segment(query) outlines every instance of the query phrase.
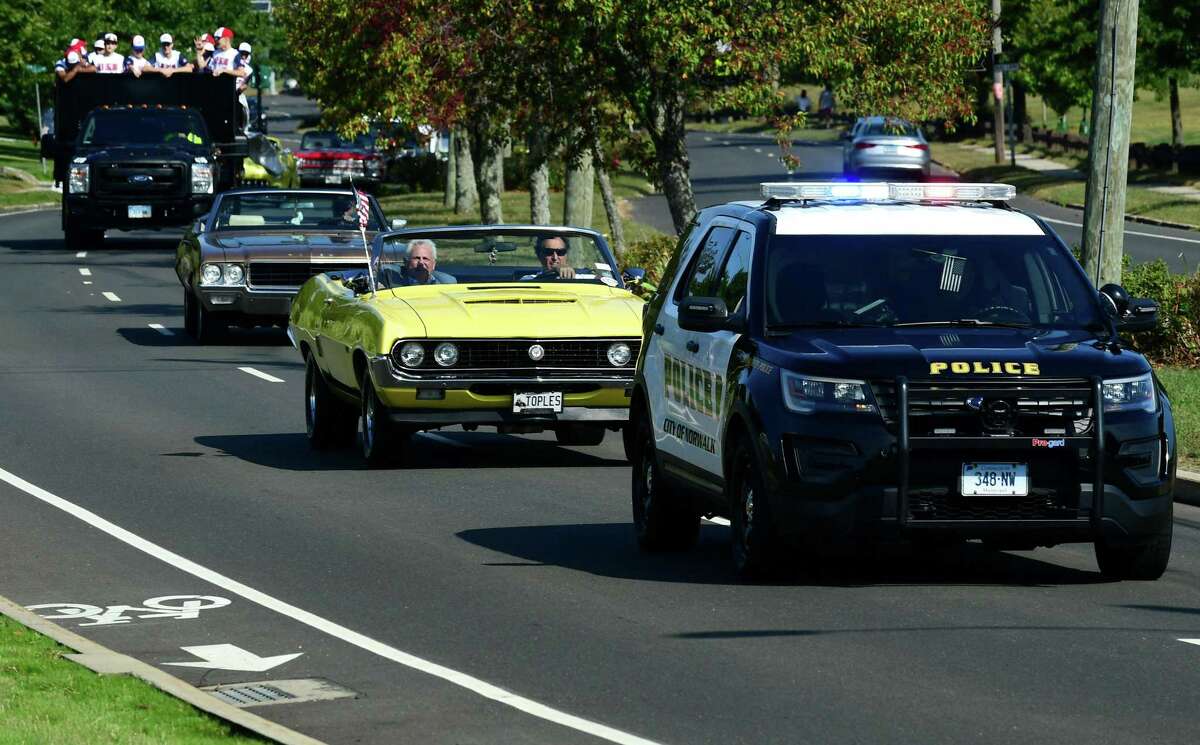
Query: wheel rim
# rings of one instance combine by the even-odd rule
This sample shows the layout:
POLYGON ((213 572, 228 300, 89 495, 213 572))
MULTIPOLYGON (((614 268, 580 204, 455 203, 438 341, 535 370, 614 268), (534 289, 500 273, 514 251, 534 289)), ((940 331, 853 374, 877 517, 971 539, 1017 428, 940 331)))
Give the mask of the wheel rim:
POLYGON ((654 478, 653 455, 643 450, 643 459, 641 472, 642 490, 640 502, 641 510, 641 528, 645 529, 645 521, 650 514, 654 503, 654 478))
POLYGON ((373 393, 369 388, 364 390, 363 429, 363 437, 364 449, 368 454, 373 450, 374 444, 374 418, 375 414, 374 407, 374 398, 373 393))
POLYGON ((310 367, 307 378, 307 407, 306 411, 310 435, 314 429, 317 415, 317 399, 315 387, 315 371, 310 367))
POLYGON ((754 492, 753 487, 743 481, 742 515, 742 539, 744 545, 749 546, 752 539, 753 527, 754 505, 754 492))

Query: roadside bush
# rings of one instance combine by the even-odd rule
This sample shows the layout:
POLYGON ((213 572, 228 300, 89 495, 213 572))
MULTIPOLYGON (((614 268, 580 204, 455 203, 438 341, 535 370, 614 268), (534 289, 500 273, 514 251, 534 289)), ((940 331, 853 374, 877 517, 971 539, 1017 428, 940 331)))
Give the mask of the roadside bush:
POLYGON ((622 258, 622 268, 639 267, 646 270, 646 279, 657 286, 661 282, 664 270, 674 253, 678 244, 678 238, 668 235, 659 235, 630 244, 622 258))
POLYGON ((1200 367, 1200 273, 1185 275, 1171 274, 1163 260, 1132 265, 1126 256, 1121 283, 1133 298, 1153 298, 1159 305, 1157 330, 1132 335, 1132 346, 1144 354, 1156 365, 1172 365, 1188 367, 1200 367))

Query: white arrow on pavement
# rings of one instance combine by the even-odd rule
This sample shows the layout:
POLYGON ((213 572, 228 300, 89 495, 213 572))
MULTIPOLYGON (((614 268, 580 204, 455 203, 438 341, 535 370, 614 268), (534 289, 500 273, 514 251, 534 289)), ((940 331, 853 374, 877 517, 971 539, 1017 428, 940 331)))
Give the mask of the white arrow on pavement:
POLYGON ((303 653, 286 654, 268 657, 262 657, 232 644, 208 645, 181 647, 182 650, 202 659, 204 661, 171 662, 162 664, 173 666, 218 669, 237 671, 263 672, 302 656, 303 653))
POLYGON ((1200 639, 1179 639, 1178 641, 1191 644, 1200 645, 1200 639))

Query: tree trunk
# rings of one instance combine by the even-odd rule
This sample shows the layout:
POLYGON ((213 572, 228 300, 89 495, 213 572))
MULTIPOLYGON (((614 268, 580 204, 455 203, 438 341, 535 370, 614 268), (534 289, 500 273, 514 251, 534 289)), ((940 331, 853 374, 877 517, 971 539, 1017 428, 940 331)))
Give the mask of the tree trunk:
POLYGON ((626 249, 621 219, 603 156, 599 141, 593 144, 592 154, 597 177, 600 187, 603 202, 610 229, 611 244, 615 255, 619 260, 623 258, 626 249))
POLYGON ((456 162, 455 149, 453 143, 454 136, 451 132, 451 142, 448 152, 448 158, 446 162, 446 168, 444 194, 444 206, 448 208, 452 208, 456 206, 457 195, 456 190, 456 162))
POLYGON ((1169 90, 1169 95, 1172 129, 1172 147, 1177 150, 1183 147, 1183 129, 1179 96, 1178 78, 1172 76, 1168 78, 1169 90))
POLYGON ((503 143, 486 130, 485 126, 477 129, 475 138, 479 157, 476 178, 479 196, 481 224, 498 224, 503 222, 501 197, 503 192, 503 143))
POLYGON ((545 139, 540 133, 534 132, 528 138, 528 150, 530 161, 529 189, 530 193, 530 218, 532 224, 547 225, 551 222, 549 198, 549 155, 546 148, 545 139))
POLYGON ((656 162, 659 179, 669 206, 675 231, 679 235, 686 229, 696 213, 695 201, 689 177, 690 164, 686 146, 683 100, 675 99, 654 105, 651 122, 647 128, 652 142, 655 147, 656 162))
POLYGON ((459 215, 474 213, 479 202, 479 196, 475 178, 470 138, 465 128, 459 128, 454 131, 452 142, 455 165, 455 201, 454 205, 455 213, 459 215))
POLYGON ((568 160, 564 193, 564 214, 563 223, 566 225, 585 228, 591 228, 594 200, 594 187, 595 175, 592 158, 590 152, 584 152, 568 160))
POLYGON ((1097 286, 1121 281, 1129 145, 1134 89, 1138 4, 1116 0, 1100 0, 1101 25, 1097 53, 1097 74, 1094 87, 1089 149, 1088 178, 1086 186, 1082 253, 1083 265, 1097 286))

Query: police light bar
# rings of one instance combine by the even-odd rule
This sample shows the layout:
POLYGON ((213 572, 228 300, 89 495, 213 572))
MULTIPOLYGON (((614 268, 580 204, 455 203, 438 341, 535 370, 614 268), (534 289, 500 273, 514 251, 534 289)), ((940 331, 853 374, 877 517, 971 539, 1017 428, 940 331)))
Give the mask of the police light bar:
POLYGON ((768 199, 817 200, 889 201, 912 202, 954 202, 1005 201, 1013 199, 1017 193, 1015 187, 1007 184, 977 183, 812 182, 778 182, 761 184, 762 196, 768 199))

